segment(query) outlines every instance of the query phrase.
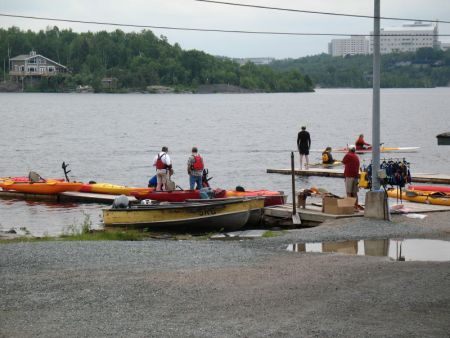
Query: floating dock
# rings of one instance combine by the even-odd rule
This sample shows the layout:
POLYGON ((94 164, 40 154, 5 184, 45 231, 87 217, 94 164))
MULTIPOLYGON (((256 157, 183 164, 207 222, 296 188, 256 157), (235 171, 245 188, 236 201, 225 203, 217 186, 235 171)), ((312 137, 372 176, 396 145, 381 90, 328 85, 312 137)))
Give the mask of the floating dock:
MULTIPOLYGON (((11 199, 17 199, 34 200, 41 201, 64 202, 70 202, 91 203, 108 204, 112 204, 114 200, 118 195, 102 194, 91 193, 77 192, 65 192, 58 194, 54 195, 34 194, 23 193, 11 191, 0 191, 0 198, 11 199)), ((135 197, 131 196, 127 196, 130 202, 134 202, 137 201, 135 197)))
MULTIPOLYGON (((434 173, 416 173, 411 176, 412 182, 419 183, 449 184, 450 184, 450 175, 445 175, 434 173)), ((294 170, 296 176, 313 176, 332 177, 343 178, 343 169, 329 169, 317 168, 313 168, 308 170, 294 170)), ((292 174, 291 169, 267 169, 266 172, 268 173, 272 173, 290 175, 292 174)))
MULTIPOLYGON (((322 207, 317 203, 308 204, 308 202, 305 209, 296 207, 296 210, 302 223, 301 226, 315 226, 328 220, 331 220, 345 218, 364 217, 364 211, 360 211, 353 214, 345 215, 326 214, 322 212, 322 207)), ((401 204, 402 208, 398 208, 397 210, 391 210, 391 214, 424 213, 450 211, 450 206, 433 205, 403 201, 401 204)), ((287 224, 292 224, 292 203, 264 208, 264 216, 273 218, 287 224)), ((396 204, 396 199, 389 198, 389 205, 391 206, 396 204)))

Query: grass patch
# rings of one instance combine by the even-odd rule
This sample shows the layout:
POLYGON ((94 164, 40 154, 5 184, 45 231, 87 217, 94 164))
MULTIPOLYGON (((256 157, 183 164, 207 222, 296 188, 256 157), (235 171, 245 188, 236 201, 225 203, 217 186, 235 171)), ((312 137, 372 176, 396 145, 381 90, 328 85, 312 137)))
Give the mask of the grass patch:
POLYGON ((76 234, 64 234, 59 237, 60 240, 77 241, 138 241, 143 240, 149 237, 148 234, 135 230, 122 230, 118 229, 116 230, 90 230, 89 232, 85 232, 76 234))
POLYGON ((284 234, 284 231, 275 231, 269 230, 265 232, 264 233, 262 236, 264 238, 269 238, 281 236, 284 234))

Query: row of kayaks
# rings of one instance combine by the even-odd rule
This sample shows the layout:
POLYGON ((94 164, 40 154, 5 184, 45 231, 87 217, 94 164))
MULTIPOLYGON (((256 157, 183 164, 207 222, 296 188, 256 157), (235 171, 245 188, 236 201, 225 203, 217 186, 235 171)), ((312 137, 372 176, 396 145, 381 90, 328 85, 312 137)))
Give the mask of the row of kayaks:
POLYGON ((400 190, 401 189, 396 188, 386 190, 389 197, 412 202, 429 204, 436 205, 441 205, 450 206, 450 187, 446 186, 422 185, 412 185, 400 190))
MULTIPOLYGON (((107 183, 93 183, 67 182, 62 179, 49 179, 36 182, 30 182, 27 177, 8 177, 4 178, 0 178, 0 186, 3 190, 31 194, 39 194, 52 195, 64 192, 71 191, 90 193, 133 196, 140 200, 150 199, 150 200, 174 202, 182 202, 191 199, 201 199, 201 194, 199 190, 187 190, 157 191, 153 188, 132 187, 107 183)), ((265 206, 279 205, 286 203, 286 195, 280 191, 260 190, 245 191, 225 190, 217 189, 215 197, 223 198, 244 197, 265 197, 265 206)))
MULTIPOLYGON (((380 148, 380 152, 383 153, 407 153, 416 152, 421 148, 419 147, 389 147, 381 146, 380 148)), ((338 153, 346 153, 350 150, 349 149, 348 147, 344 147, 340 148, 337 148, 333 149, 333 152, 338 153)), ((372 153, 373 149, 370 147, 366 149, 358 149, 357 148, 356 153, 361 154, 368 153, 372 153)), ((311 150, 311 152, 323 152, 323 150, 315 149, 316 150, 311 150)))

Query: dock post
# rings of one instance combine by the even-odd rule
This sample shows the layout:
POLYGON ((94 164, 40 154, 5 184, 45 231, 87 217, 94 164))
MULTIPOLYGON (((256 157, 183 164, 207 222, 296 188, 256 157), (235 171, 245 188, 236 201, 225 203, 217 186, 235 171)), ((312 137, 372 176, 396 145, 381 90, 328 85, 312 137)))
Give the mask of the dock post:
POLYGON ((299 215, 297 214, 296 207, 296 203, 295 184, 295 175, 294 156, 294 152, 291 152, 291 168, 292 188, 292 200, 293 207, 292 216, 292 220, 294 224, 301 224, 301 221, 299 215))

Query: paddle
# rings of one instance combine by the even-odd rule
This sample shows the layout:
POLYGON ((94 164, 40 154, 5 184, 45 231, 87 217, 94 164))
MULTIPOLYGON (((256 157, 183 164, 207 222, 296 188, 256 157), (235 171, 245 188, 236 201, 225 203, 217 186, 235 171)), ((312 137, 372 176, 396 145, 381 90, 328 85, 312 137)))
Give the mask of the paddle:
POLYGON ((66 164, 65 161, 63 161, 62 166, 62 168, 64 172, 65 177, 67 182, 70 182, 70 180, 68 176, 68 172, 69 173, 72 171, 70 170, 67 171, 67 166, 68 168, 69 164, 66 164))
POLYGON ((292 218, 293 224, 301 224, 301 220, 296 210, 296 202, 295 183, 295 177, 294 158, 294 154, 295 153, 291 152, 291 159, 292 187, 293 205, 292 218))

